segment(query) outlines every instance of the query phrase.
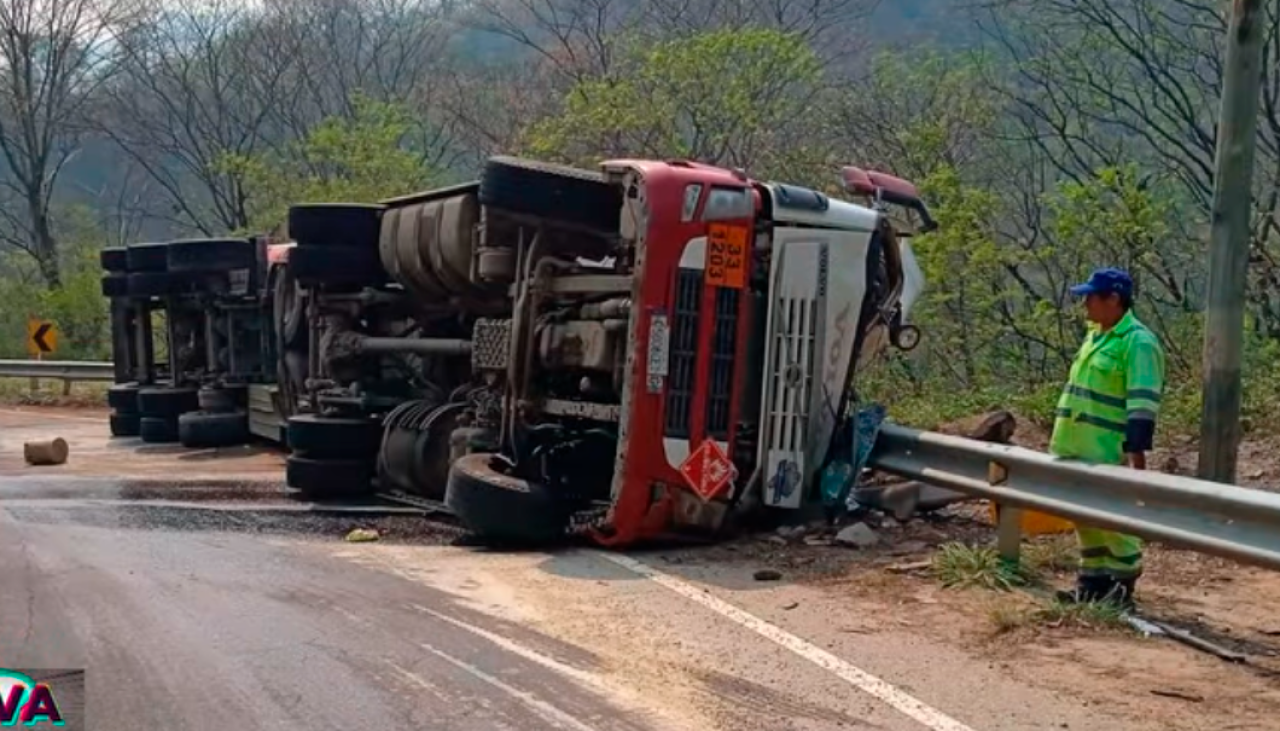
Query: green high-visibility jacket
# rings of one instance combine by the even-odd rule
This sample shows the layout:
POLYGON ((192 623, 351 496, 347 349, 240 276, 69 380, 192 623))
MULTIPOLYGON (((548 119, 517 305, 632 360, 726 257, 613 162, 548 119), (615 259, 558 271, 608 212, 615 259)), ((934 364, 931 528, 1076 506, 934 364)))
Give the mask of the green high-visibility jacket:
POLYGON ((1092 326, 1072 365, 1069 379, 1058 402, 1049 452, 1057 456, 1104 464, 1123 464, 1126 451, 1145 451, 1150 445, 1137 445, 1137 449, 1126 450, 1127 435, 1153 433, 1164 386, 1165 356, 1158 338, 1129 311, 1111 330, 1104 332, 1096 325, 1092 326))

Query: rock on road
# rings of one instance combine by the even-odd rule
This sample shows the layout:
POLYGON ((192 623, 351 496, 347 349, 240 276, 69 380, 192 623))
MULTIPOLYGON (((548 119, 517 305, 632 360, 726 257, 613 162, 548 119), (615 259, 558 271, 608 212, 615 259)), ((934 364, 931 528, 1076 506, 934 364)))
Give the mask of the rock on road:
POLYGON ((212 456, 106 440, 99 418, 0 413, 0 564, 6 568, 0 600, 0 664, 12 668, 87 668, 89 728, 98 729, 447 729, 462 731, 569 729, 573 731, 804 731, 859 729, 959 731, 1105 727, 1107 722, 1065 700, 932 657, 906 658, 898 647, 878 648, 876 663, 914 680, 904 691, 849 666, 824 666, 817 646, 787 649, 744 614, 716 606, 705 588, 674 590, 594 552, 502 554, 448 546, 448 535, 428 535, 407 543, 347 544, 339 540, 349 524, 339 519, 280 513, 278 455, 252 450, 212 456), (17 441, 58 433, 73 443, 69 465, 44 471, 23 467, 13 456, 17 441))

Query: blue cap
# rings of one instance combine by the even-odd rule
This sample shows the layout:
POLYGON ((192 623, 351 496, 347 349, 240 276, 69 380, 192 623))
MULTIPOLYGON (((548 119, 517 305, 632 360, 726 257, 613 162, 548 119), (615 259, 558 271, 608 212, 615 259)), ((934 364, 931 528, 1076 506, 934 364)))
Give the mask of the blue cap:
POLYGON ((1118 294, 1127 297, 1132 295, 1133 287, 1132 279, 1126 271, 1116 268, 1104 268, 1094 271, 1086 282, 1069 288, 1070 293, 1075 296, 1083 296, 1091 294, 1118 294))

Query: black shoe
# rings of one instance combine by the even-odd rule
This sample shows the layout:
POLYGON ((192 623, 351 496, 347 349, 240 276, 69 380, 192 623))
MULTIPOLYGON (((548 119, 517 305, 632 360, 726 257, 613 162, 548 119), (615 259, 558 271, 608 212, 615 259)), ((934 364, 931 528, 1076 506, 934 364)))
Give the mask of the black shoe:
POLYGON ((1070 590, 1060 591, 1055 594, 1055 598, 1061 603, 1072 604, 1095 602, 1101 601, 1116 592, 1117 583, 1108 577, 1088 576, 1079 576, 1075 587, 1070 590))
POLYGON ((1113 593, 1108 599, 1115 602, 1120 605, 1121 609, 1125 611, 1133 611, 1136 607, 1135 601, 1136 585, 1136 577, 1117 581, 1113 593))
POLYGON ((1136 579, 1128 579, 1119 581, 1106 577, 1091 577, 1078 577, 1076 588, 1066 591, 1059 591, 1054 596, 1059 603, 1072 604, 1110 602, 1117 605, 1124 611, 1135 609, 1134 598, 1136 579))

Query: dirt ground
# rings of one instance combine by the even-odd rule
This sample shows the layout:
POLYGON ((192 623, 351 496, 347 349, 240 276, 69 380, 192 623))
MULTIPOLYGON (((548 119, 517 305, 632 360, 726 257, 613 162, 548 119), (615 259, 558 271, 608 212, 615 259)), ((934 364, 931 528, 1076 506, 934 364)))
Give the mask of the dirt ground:
MULTIPOLYGON (((1042 593, 944 588, 927 567, 935 547, 952 540, 978 541, 992 536, 992 529, 958 510, 937 518, 877 529, 883 540, 881 547, 861 549, 780 541, 771 535, 708 548, 675 552, 661 557, 669 569, 715 586, 718 575, 740 567, 777 570, 782 579, 735 589, 732 599, 752 611, 783 610, 780 621, 787 627, 865 634, 907 630, 960 648, 977 660, 1036 685, 1105 708, 1109 713, 1170 729, 1273 729, 1280 703, 1280 576, 1217 559, 1151 546, 1147 573, 1139 589, 1143 614, 1191 631, 1197 636, 1245 656, 1244 662, 1230 662, 1164 637, 1145 638, 1130 629, 1105 623, 1094 627, 1032 614, 1048 604, 1042 593)), ((1068 557, 1072 543, 1066 536, 1036 541, 1040 549, 1068 557)), ((1071 581, 1069 570, 1052 577, 1064 587, 1071 581)))
POLYGON ((162 480, 176 474, 191 479, 199 477, 220 481, 242 479, 279 480, 283 477, 284 457, 278 450, 254 447, 237 447, 225 449, 189 450, 176 445, 144 445, 138 439, 111 440, 107 426, 108 410, 96 407, 0 406, 0 476, 61 477, 131 475, 131 482, 144 483, 149 479, 162 480), (24 464, 23 442, 63 438, 69 445, 69 457, 64 465, 33 467, 24 464), (40 419, 33 423, 36 413, 40 419))
MULTIPOLYGON (((782 579, 735 592, 734 600, 759 609, 783 607, 791 625, 832 623, 837 615, 846 619, 840 632, 873 633, 905 627, 957 647, 1012 675, 1142 723, 1156 721, 1161 728, 1190 730, 1275 729, 1280 711, 1280 574, 1151 543, 1146 550, 1146 572, 1138 587, 1141 614, 1172 625, 1235 655, 1231 661, 1165 637, 1145 637, 1128 627, 1107 622, 1081 626, 1082 619, 1035 613, 1049 606, 1048 591, 1073 581, 1074 536, 1070 534, 1029 539, 1024 556, 1045 563, 1050 586, 1026 592, 944 588, 928 566, 938 547, 954 541, 977 546, 995 541, 985 503, 958 506, 902 523, 874 514, 860 518, 880 536, 880 545, 864 550, 829 544, 832 531, 815 524, 805 534, 759 536, 710 548, 677 552, 663 558, 671 568, 714 584, 721 567, 743 566, 776 570, 782 579)), ((1240 485, 1280 492, 1280 438, 1254 439, 1242 445, 1239 465, 1240 485)), ((1154 452, 1150 467, 1182 475, 1195 474, 1196 443, 1182 438, 1154 452)), ((1048 434, 1022 424, 1013 441, 1023 447, 1044 449, 1048 434)))

